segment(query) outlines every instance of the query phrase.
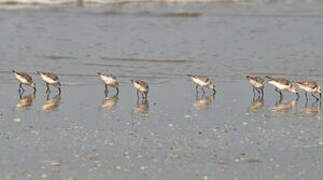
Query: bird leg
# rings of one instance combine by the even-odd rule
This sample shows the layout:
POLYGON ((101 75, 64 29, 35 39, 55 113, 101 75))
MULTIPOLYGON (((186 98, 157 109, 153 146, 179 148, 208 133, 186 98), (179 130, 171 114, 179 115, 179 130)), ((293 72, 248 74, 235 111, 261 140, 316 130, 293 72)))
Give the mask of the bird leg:
POLYGON ((119 93, 119 88, 117 86, 116 88, 116 92, 117 90, 116 95, 117 97, 119 93))
POLYGON ((263 100, 264 92, 263 87, 261 90, 261 96, 263 100))
POLYGON ((24 90, 22 86, 22 83, 19 84, 18 92, 23 94, 24 92, 24 90))
POLYGON ((203 96, 205 93, 205 91, 203 87, 202 86, 203 96))
POLYGON ((216 93, 216 90, 214 88, 213 90, 213 95, 217 94, 216 93))
POLYGON ((278 90, 278 88, 274 88, 276 89, 274 90, 280 94, 280 98, 281 97, 283 96, 281 90, 278 90))
POLYGON ((105 83, 105 92, 104 90, 105 94, 107 94, 109 93, 108 87, 105 83))
POLYGON ((50 93, 50 89, 48 83, 46 83, 46 88, 47 86, 46 93, 49 94, 50 93))
POLYGON ((137 89, 137 98, 139 99, 140 98, 139 95, 139 91, 137 89))
POLYGON ((316 97, 312 92, 311 94, 318 102, 319 99, 320 98, 316 97))

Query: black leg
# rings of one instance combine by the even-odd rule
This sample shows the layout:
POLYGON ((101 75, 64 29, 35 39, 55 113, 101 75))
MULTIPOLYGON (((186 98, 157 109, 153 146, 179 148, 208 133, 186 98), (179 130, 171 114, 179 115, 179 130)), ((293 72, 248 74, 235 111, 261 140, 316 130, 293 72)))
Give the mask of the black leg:
POLYGON ((201 88, 203 92, 203 96, 205 93, 205 91, 203 87, 201 88))
POLYGON ((198 94, 198 85, 196 85, 196 94, 198 94))
POLYGON ((308 100, 308 96, 306 91, 305 94, 306 100, 308 100))
POLYGON ((22 87, 22 83, 19 84, 18 92, 23 94, 24 92, 24 88, 22 87))
POLYGON ((139 91, 137 89, 137 98, 139 99, 140 98, 139 95, 139 91))
POLYGON ((19 99, 22 99, 22 96, 24 94, 19 91, 18 92, 19 96, 19 99))
POLYGON ((317 98, 313 93, 310 94, 317 100, 319 100, 318 96, 317 98))
POLYGON ((275 91, 279 93, 279 94, 282 99, 283 94, 282 94, 281 90, 278 90, 278 88, 275 88, 275 91))
POLYGON ((24 92, 24 88, 22 87, 22 83, 20 83, 19 86, 18 90, 22 90, 22 92, 24 92))
POLYGON ((117 90, 116 95, 117 97, 119 93, 119 88, 117 86, 116 88, 116 92, 117 90))
POLYGON ((256 90, 259 96, 260 93, 260 90, 256 89, 256 90))
POLYGON ((278 101, 277 100, 275 104, 277 107, 280 103, 281 105, 281 103, 283 99, 280 95, 280 97, 278 101))
POLYGON ((255 92, 255 88, 253 88, 253 99, 255 99, 256 93, 255 92))
POLYGON ((58 87, 58 91, 59 91, 58 95, 61 95, 61 89, 62 88, 58 87))
POLYGON ((264 93, 264 91, 262 87, 261 92, 261 96, 263 99, 264 93))
POLYGON ((48 83, 46 83, 46 88, 47 86, 46 93, 49 94, 50 93, 50 89, 48 83))
POLYGON ((108 94, 109 92, 108 87, 105 83, 105 93, 108 94))
POLYGON ((297 95, 296 100, 297 101, 298 101, 300 97, 299 93, 297 91, 296 93, 296 97, 297 95))
POLYGON ((216 93, 216 90, 214 88, 213 90, 213 95, 217 94, 216 93))
POLYGON ((33 87, 33 94, 37 93, 36 92, 36 87, 33 87))

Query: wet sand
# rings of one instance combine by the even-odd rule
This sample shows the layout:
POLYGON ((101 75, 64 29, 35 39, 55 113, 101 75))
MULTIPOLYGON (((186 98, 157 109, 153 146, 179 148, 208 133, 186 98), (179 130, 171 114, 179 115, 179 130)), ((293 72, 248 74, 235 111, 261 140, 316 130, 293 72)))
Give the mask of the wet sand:
POLYGON ((1 36, 0 52, 1 56, 0 67, 0 114, 0 179, 133 179, 317 179, 322 176, 323 156, 322 106, 312 98, 306 103, 303 94, 297 102, 295 95, 286 93, 282 102, 272 86, 266 85, 264 99, 254 97, 245 76, 249 74, 262 76, 271 75, 296 80, 314 79, 323 84, 322 61, 323 4, 319 2, 290 4, 277 2, 259 3, 180 4, 135 4, 87 7, 52 7, 36 9, 31 8, 0 11, 1 36), (185 74, 199 74, 208 75, 216 82, 217 92, 215 96, 209 91, 196 97, 195 88, 185 74), (59 97, 55 88, 47 98, 44 84, 37 75, 36 71, 57 72, 63 84, 62 93, 59 97), (18 85, 10 70, 30 72, 39 89, 34 96, 28 87, 21 97, 17 91, 18 85), (109 97, 104 97, 104 87, 96 76, 96 72, 111 72, 118 76, 121 83, 119 97, 114 97, 114 89, 110 90, 109 97), (150 83, 151 89, 147 101, 137 100, 136 93, 130 84, 130 79, 141 79, 150 83))

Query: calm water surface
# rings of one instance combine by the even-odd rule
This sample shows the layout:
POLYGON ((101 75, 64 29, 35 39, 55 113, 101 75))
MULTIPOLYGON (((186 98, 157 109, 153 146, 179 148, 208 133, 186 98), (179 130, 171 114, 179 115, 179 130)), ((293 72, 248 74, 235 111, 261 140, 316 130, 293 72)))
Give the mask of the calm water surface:
POLYGON ((266 86, 264 99, 254 97, 244 75, 252 74, 263 76, 268 74, 295 80, 315 79, 322 85, 323 77, 323 5, 319 0, 309 3, 294 2, 242 3, 162 4, 149 3, 84 7, 52 7, 9 9, 0 9, 1 40, 0 47, 0 100, 0 179, 61 179, 65 180, 88 179, 215 179, 317 179, 322 177, 323 159, 323 130, 321 103, 311 98, 307 103, 302 95, 297 101, 294 94, 285 94, 283 101, 279 102, 278 95, 270 85, 266 86), (213 97, 210 92, 196 97, 195 89, 185 74, 199 74, 208 75, 216 82, 217 94, 213 97), (35 71, 57 72, 63 84, 62 94, 58 97, 55 88, 48 98, 45 93, 45 86, 35 71), (11 73, 11 69, 31 73, 38 87, 38 92, 34 96, 28 87, 21 97, 17 91, 18 84, 11 73), (96 72, 111 72, 118 76, 121 84, 119 97, 113 96, 115 91, 111 88, 109 98, 104 96, 104 88, 96 76, 96 72), (147 101, 137 100, 136 93, 129 83, 131 79, 141 79, 150 83, 151 91, 147 101))

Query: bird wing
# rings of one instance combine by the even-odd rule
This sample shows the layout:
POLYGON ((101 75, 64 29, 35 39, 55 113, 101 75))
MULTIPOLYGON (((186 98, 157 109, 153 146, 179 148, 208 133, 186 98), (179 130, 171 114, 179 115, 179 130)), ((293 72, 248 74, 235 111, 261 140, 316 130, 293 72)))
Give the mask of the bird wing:
POLYGON ((32 82, 32 78, 29 74, 21 72, 16 72, 17 74, 25 78, 28 82, 32 82))
POLYGON ((44 73, 44 74, 55 81, 59 79, 57 75, 52 73, 44 73))
POLYGON ((290 81, 282 78, 276 78, 268 76, 266 76, 267 79, 275 81, 285 85, 289 85, 290 83, 290 81))
POLYGON ((261 77, 255 76, 248 76, 247 78, 255 81, 261 83, 265 82, 264 81, 261 77))
POLYGON ((210 81, 209 77, 205 76, 193 76, 196 78, 206 83, 206 82, 210 81))
POLYGON ((309 87, 313 89, 317 87, 318 86, 316 82, 314 81, 305 81, 303 82, 297 82, 297 83, 302 85, 305 86, 309 87))
POLYGON ((141 86, 146 87, 144 88, 149 88, 149 87, 148 83, 145 82, 140 80, 136 80, 136 83, 140 85, 141 86))

